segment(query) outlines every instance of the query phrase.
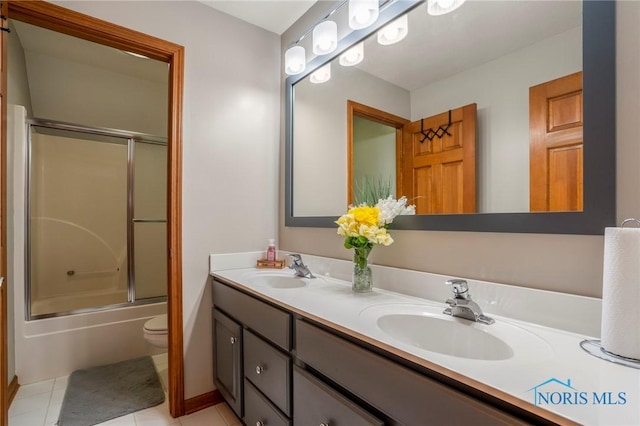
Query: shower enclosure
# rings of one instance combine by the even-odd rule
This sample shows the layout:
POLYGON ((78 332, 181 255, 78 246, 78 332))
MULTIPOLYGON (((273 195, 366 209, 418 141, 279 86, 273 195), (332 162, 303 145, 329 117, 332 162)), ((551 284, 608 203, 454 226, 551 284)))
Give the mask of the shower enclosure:
POLYGON ((167 148, 166 139, 138 133, 76 125, 46 120, 28 119, 27 136, 26 259, 26 319, 30 320, 149 303, 166 301, 167 287, 167 229, 166 214, 167 148))

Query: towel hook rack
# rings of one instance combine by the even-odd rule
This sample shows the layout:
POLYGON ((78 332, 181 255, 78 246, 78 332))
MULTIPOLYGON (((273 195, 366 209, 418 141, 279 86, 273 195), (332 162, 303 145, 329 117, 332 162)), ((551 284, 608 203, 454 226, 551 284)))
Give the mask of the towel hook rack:
POLYGON ((435 131, 432 127, 425 132, 424 125, 424 118, 421 119, 421 129, 420 133, 423 135, 420 141, 421 144, 427 139, 431 141, 436 137, 442 139, 446 133, 446 135, 451 136, 448 130, 452 123, 451 116, 451 110, 448 111, 448 124, 445 126, 439 126, 435 131))

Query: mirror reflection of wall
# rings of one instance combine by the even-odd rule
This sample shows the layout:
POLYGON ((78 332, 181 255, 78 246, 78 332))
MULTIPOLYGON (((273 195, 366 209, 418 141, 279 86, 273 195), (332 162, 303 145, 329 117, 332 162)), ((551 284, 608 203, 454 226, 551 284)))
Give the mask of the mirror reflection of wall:
POLYGON ((367 119, 355 116, 353 120, 353 185, 355 189, 364 185, 365 181, 379 182, 388 186, 392 192, 388 195, 396 196, 396 128, 367 119))
POLYGON ((477 103, 478 171, 478 212, 530 212, 529 174, 529 88, 582 70, 581 3, 573 1, 559 2, 524 1, 520 2, 487 1, 466 3, 454 13, 437 17, 429 16, 421 5, 409 12, 409 35, 395 45, 380 46, 373 36, 365 41, 363 62, 353 67, 341 67, 336 58, 332 63, 332 77, 324 84, 310 84, 306 78, 294 85, 293 153, 293 216, 340 215, 346 206, 347 164, 345 157, 346 103, 351 100, 415 121, 472 103, 477 103), (326 194, 322 200, 310 200, 317 194, 326 194), (323 170, 332 170, 319 179, 317 175, 323 170), (310 155, 320 149, 321 156, 310 155))

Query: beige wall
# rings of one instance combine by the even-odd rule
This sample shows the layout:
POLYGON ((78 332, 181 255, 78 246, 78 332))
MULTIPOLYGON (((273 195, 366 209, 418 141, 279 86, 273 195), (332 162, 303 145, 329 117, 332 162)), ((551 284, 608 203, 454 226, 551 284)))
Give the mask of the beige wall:
MULTIPOLYGON (((394 196, 396 193, 396 171, 395 162, 388 159, 396 159, 396 128, 366 119, 354 116, 353 125, 353 170, 354 192, 359 184, 367 179, 372 179, 376 182, 388 183, 394 196)), ((344 212, 344 208, 339 213, 344 212)))
MULTIPOLYGON (((388 247, 376 247, 371 254, 375 263, 403 268, 499 282, 535 288, 600 297, 602 289, 603 237, 597 236, 419 231, 391 231, 396 243, 388 247)), ((640 180, 640 119, 640 45, 640 2, 617 2, 617 118, 617 210, 618 222, 624 218, 640 216, 640 191, 637 184, 640 180)), ((342 247, 342 240, 333 229, 294 228, 284 227, 283 200, 280 217, 280 246, 285 250, 346 259, 351 258, 351 253, 342 247)), ((317 16, 298 23, 282 36, 282 52, 286 49, 289 43, 310 26, 323 12, 316 12, 317 16)), ((281 152, 284 145, 284 126, 282 128, 281 152)), ((284 178, 281 172, 281 200, 284 178)))
MULTIPOLYGON (((165 81, 151 81, 39 53, 27 51, 25 55, 34 116, 90 126, 111 128, 150 134, 165 137, 167 132, 168 84, 168 68, 165 81)), ((158 66, 166 66, 159 62, 158 66)))

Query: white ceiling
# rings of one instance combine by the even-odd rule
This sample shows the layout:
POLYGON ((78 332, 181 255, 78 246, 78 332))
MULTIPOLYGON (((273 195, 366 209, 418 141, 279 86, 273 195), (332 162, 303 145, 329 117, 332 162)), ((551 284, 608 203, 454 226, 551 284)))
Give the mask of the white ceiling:
POLYGON ((13 20, 12 24, 15 28, 19 40, 27 56, 29 53, 42 54, 64 60, 84 64, 154 82, 166 83, 168 79, 168 64, 163 62, 151 59, 131 56, 120 50, 71 36, 46 29, 22 22, 13 20))
POLYGON ((286 30, 308 10, 317 0, 212 0, 200 0, 200 2, 206 5, 277 34, 280 35, 286 30))

